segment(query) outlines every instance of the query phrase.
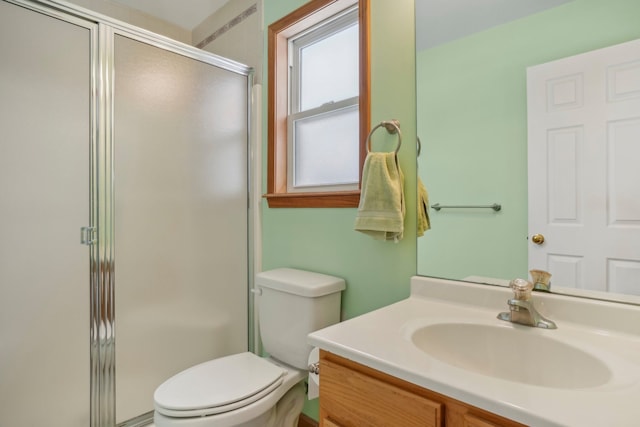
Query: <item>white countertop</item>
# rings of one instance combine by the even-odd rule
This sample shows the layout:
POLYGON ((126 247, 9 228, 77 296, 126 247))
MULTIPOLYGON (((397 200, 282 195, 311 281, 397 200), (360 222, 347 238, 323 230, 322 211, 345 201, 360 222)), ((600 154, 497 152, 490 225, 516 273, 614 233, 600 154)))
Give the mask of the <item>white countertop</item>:
MULTIPOLYGON (((512 292, 505 288, 423 277, 413 277, 411 296, 405 300, 310 334, 308 339, 309 343, 330 352, 466 403, 531 426, 568 426, 619 427, 640 425, 640 307, 585 299, 534 293, 535 305, 544 316, 556 322, 559 329, 549 330, 512 324, 495 318, 500 311, 507 311, 506 300, 512 297, 512 292), (417 326, 439 322, 471 323, 503 326, 507 324, 531 334, 538 334, 578 346, 606 362, 613 374, 610 382, 591 388, 553 388, 514 382, 461 369, 430 356, 416 347, 411 341, 410 331, 417 326)), ((536 371, 544 370, 545 366, 536 365, 522 367, 536 371)))

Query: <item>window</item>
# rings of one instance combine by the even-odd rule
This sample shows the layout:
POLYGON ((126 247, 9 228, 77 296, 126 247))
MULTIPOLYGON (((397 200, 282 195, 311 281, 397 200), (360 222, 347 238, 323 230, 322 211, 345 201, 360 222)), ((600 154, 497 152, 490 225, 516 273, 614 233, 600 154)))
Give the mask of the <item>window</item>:
POLYGON ((287 133, 288 192, 357 190, 359 181, 358 112, 359 77, 358 56, 358 16, 356 7, 336 17, 331 18, 299 36, 289 39, 289 111, 287 133))
POLYGON ((362 163, 365 155, 364 138, 369 127, 368 16, 367 0, 314 0, 271 25, 269 29, 269 55, 268 192, 266 196, 270 207, 358 207, 362 163))

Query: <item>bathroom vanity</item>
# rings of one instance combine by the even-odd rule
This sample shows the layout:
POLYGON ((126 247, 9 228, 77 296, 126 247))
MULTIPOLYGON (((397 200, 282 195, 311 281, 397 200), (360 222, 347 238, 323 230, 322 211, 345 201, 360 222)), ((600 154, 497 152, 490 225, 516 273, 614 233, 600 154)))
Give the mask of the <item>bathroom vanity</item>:
POLYGON ((513 427, 523 425, 424 388, 333 354, 322 351, 320 361, 322 368, 322 382, 320 400, 320 412, 321 426, 334 427, 388 425, 408 427, 442 426, 453 427, 491 427, 496 426, 513 427))
POLYGON ((510 289, 423 277, 413 277, 410 298, 317 332, 309 334, 309 343, 321 348, 320 365, 320 425, 332 427, 401 426, 454 426, 477 427, 500 426, 637 426, 640 418, 640 329, 640 307, 603 301, 535 293, 533 301, 542 314, 556 322, 559 329, 550 330, 525 326, 497 319, 498 313, 508 310, 506 301, 514 295, 510 289))

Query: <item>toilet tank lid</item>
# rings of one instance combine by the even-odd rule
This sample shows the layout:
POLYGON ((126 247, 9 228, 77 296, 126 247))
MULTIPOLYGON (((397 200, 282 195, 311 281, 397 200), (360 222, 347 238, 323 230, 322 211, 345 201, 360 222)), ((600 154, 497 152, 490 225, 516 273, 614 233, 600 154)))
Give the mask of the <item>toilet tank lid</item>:
POLYGON ((273 289, 279 291, 307 297, 318 297, 342 291, 347 287, 344 279, 319 273, 289 268, 281 268, 267 271, 256 274, 256 286, 273 289))

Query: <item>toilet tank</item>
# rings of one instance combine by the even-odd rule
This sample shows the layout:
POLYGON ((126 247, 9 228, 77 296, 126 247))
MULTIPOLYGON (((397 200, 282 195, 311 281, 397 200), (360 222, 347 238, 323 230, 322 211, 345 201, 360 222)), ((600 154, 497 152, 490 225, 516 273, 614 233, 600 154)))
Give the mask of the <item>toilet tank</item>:
POLYGON ((307 334, 339 322, 340 318, 341 293, 346 287, 344 279, 318 273, 288 268, 281 268, 256 274, 255 286, 260 290, 259 305, 259 328, 264 350, 276 359, 300 369, 306 369, 308 365, 308 357, 312 347, 307 342, 307 334))

